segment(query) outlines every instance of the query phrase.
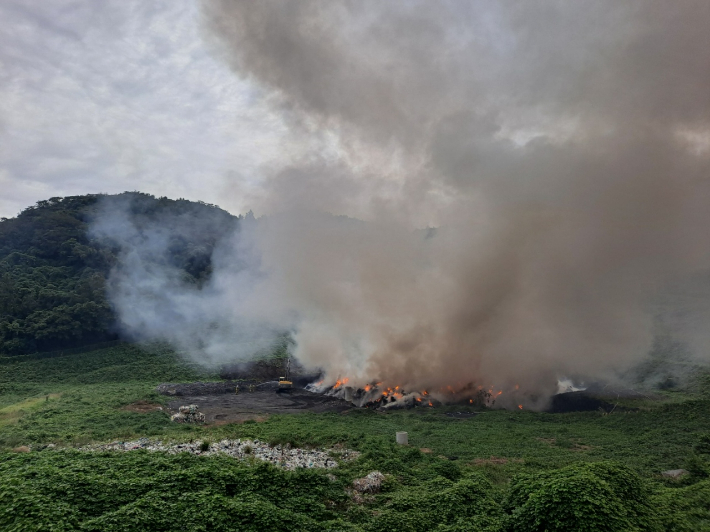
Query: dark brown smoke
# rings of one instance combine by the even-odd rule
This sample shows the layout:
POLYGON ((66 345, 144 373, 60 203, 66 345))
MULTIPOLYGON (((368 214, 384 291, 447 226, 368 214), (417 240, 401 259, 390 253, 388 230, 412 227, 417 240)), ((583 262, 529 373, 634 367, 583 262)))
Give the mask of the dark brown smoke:
MULTIPOLYGON (((253 207, 269 218, 255 231, 267 277, 257 291, 275 314, 292 317, 299 359, 362 382, 375 379, 417 387, 476 382, 544 391, 564 376, 586 379, 607 377, 636 363, 649 352, 662 311, 657 304, 668 284, 710 272, 710 3, 703 1, 588 1, 504 2, 203 0, 205 36, 237 75, 252 79, 297 135, 320 143, 310 157, 269 162, 272 171, 253 207), (365 220, 337 219, 322 212, 365 220)), ((697 357, 708 360, 708 343, 685 331, 697 357)))

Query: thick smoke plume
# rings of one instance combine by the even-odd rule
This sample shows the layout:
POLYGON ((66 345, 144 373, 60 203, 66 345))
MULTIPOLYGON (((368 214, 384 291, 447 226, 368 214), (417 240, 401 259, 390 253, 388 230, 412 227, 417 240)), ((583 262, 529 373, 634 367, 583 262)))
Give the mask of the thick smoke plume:
MULTIPOLYGON (((521 393, 553 393, 558 378, 605 379, 640 361, 650 351, 668 308, 664 294, 672 283, 694 283, 710 271, 710 3, 705 1, 547 2, 260 0, 203 0, 205 37, 219 57, 263 89, 262 95, 287 119, 294 135, 318 146, 308 158, 272 160, 261 193, 252 198, 255 212, 267 215, 216 250, 216 266, 208 290, 237 330, 245 323, 292 330, 296 356, 305 364, 326 368, 330 377, 347 376, 360 385, 375 379, 412 388, 479 383, 511 390, 518 383, 521 393), (246 244, 260 274, 246 276, 231 266, 246 244)), ((702 322, 681 332, 696 358, 709 359, 708 341, 701 334, 708 314, 701 310, 702 322)), ((201 327, 212 301, 183 315, 185 331, 201 327)), ((204 295, 183 293, 186 302, 204 295)))

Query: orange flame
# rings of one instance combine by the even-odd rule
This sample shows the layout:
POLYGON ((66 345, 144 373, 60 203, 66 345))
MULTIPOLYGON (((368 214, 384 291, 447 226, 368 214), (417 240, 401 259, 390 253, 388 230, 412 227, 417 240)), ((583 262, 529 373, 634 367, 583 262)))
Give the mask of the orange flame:
POLYGON ((473 399, 469 399, 469 401, 472 405, 473 402, 473 399))
POLYGON ((520 405, 519 403, 518 408, 522 410, 523 409, 523 405, 521 403, 520 405))
POLYGON ((350 378, 344 378, 341 380, 342 379, 338 379, 333 387, 335 389, 336 389, 343 385, 348 383, 349 379, 350 378))
POLYGON ((367 384, 364 389, 367 393, 368 392, 372 389, 372 386, 368 384, 368 386, 367 384))
POLYGON ((430 400, 428 404, 430 407, 433 407, 433 404, 430 400))

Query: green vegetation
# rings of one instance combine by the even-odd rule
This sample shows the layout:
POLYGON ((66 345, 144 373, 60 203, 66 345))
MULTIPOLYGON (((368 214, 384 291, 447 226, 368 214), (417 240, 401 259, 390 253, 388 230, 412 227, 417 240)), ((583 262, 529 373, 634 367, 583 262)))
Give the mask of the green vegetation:
POLYGON ((272 416, 264 421, 217 426, 173 425, 165 411, 136 412, 125 407, 139 400, 164 405, 166 399, 153 391, 157 383, 214 379, 218 377, 186 363, 166 348, 141 349, 125 345, 88 353, 41 360, 7 359, 0 368, 0 530, 243 530, 482 531, 710 530, 710 398, 706 382, 697 383, 694 393, 664 391, 665 399, 626 402, 636 410, 555 414, 485 410, 473 418, 455 419, 443 413, 465 407, 425 408, 384 414, 356 409, 343 414, 308 414, 272 416), (341 464, 332 477, 320 470, 287 472, 256 461, 143 452, 119 453, 81 453, 72 448, 90 441, 124 440, 143 436, 176 440, 211 441, 240 437, 301 446, 342 446, 362 451, 360 459, 341 464), (349 488, 353 480, 375 470, 387 474, 382 493, 355 498, 349 488), (684 467, 691 473, 677 480, 662 478, 660 471, 684 467), (409 447, 394 445, 396 430, 409 431, 409 447), (12 452, 25 444, 32 447, 32 452, 12 452))
POLYGON ((198 283, 208 277, 211 270, 211 255, 215 242, 238 222, 238 218, 212 205, 184 200, 169 200, 135 192, 113 196, 91 195, 48 199, 26 209, 15 218, 0 220, 0 355, 21 355, 41 351, 52 351, 116 339, 116 318, 106 296, 106 278, 118 259, 119 247, 116 242, 93 237, 88 227, 96 214, 108 204, 121 207, 139 229, 146 231, 160 220, 163 227, 169 227, 169 257, 157 257, 184 271, 184 281, 198 283))

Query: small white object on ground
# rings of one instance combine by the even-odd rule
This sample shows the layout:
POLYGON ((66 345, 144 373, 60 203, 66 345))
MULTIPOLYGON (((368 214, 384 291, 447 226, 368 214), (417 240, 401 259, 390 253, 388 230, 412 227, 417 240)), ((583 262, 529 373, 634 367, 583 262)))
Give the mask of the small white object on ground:
POLYGON ((408 443, 408 433, 406 432, 396 432, 396 442, 401 445, 407 445, 408 443))

